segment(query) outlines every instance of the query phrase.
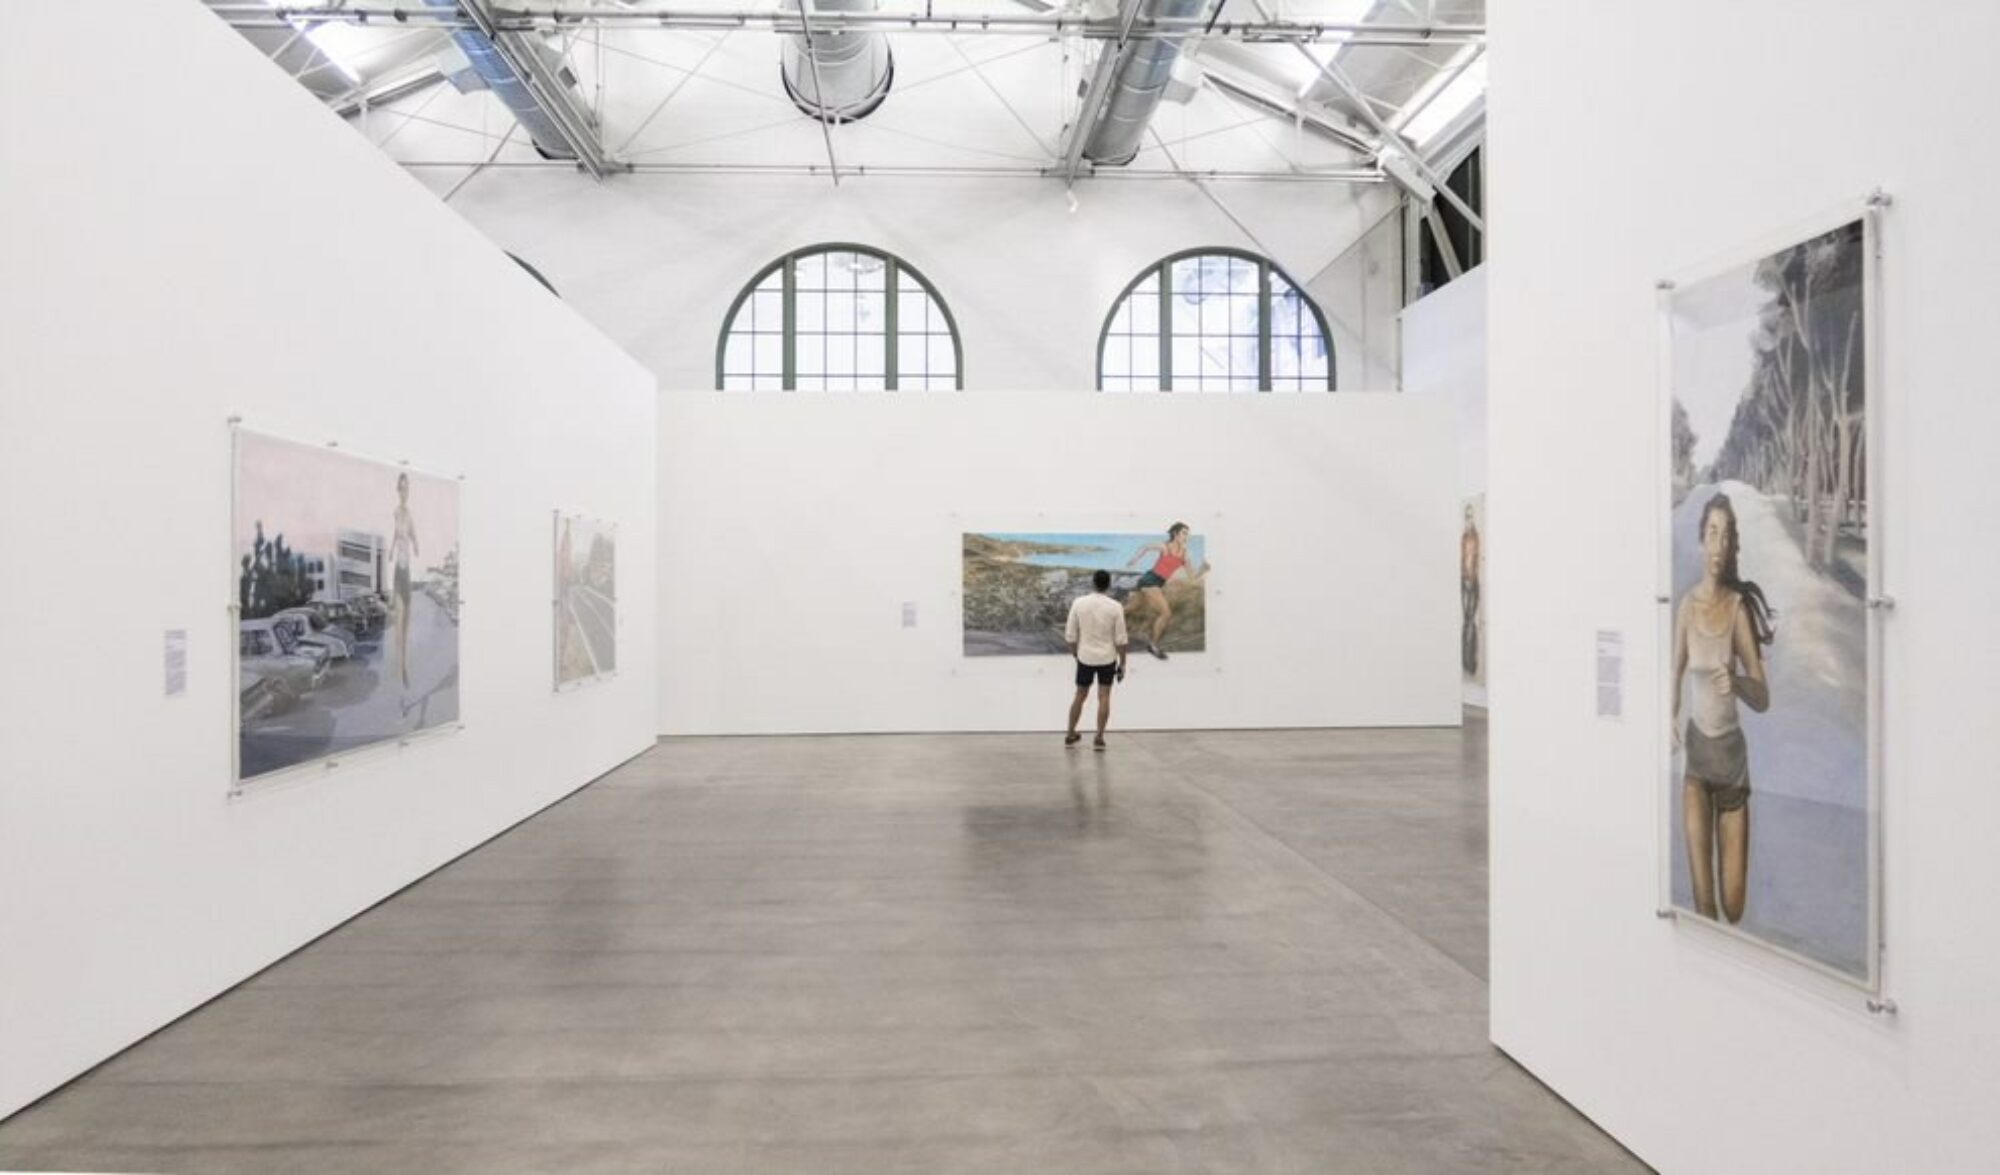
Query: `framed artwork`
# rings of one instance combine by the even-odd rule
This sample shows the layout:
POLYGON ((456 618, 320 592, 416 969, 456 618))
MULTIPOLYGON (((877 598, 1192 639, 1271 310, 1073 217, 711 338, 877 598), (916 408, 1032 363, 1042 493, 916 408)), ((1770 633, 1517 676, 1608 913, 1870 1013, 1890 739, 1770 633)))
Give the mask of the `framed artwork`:
POLYGON ((1880 986, 1880 520, 1876 395, 1878 214, 1873 202, 1697 278, 1661 284, 1667 344, 1661 601, 1667 712, 1662 797, 1663 907, 1678 917, 1697 920, 1872 992, 1880 986))
POLYGON ((1155 533, 964 533, 962 539, 964 654, 969 657, 1065 654, 1064 627, 1071 601, 1091 592, 1094 573, 1103 569, 1112 575, 1110 594, 1124 605, 1133 654, 1162 658, 1206 652, 1206 577, 1210 569, 1205 537, 1177 521, 1155 533))
POLYGON ((554 685, 558 689, 614 674, 617 662, 616 527, 581 515, 556 512, 554 531, 554 685))
POLYGON ((1467 497, 1463 503, 1459 555, 1461 615, 1460 650, 1462 683, 1483 688, 1486 678, 1486 593, 1484 589, 1486 554, 1485 497, 1484 493, 1467 497))
POLYGON ((459 723, 459 480, 354 456, 333 447, 300 443, 238 427, 234 430, 232 553, 237 681, 235 780, 238 786, 354 750, 459 723))

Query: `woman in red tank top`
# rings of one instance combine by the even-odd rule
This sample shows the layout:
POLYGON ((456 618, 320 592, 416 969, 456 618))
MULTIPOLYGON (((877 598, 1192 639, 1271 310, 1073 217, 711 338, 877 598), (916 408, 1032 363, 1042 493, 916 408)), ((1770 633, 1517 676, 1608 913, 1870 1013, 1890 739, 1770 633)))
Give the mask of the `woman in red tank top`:
POLYGON ((1126 566, 1135 566, 1150 552, 1158 553, 1155 562, 1141 577, 1135 591, 1126 599, 1128 626, 1140 603, 1152 609, 1153 619, 1145 642, 1148 652, 1160 659, 1168 659, 1159 644, 1173 613, 1163 589, 1176 575, 1186 570, 1188 583, 1199 582, 1210 569, 1206 562, 1197 570, 1190 569, 1188 543, 1190 528, 1184 523, 1176 522, 1170 527, 1165 543, 1146 543, 1126 566))

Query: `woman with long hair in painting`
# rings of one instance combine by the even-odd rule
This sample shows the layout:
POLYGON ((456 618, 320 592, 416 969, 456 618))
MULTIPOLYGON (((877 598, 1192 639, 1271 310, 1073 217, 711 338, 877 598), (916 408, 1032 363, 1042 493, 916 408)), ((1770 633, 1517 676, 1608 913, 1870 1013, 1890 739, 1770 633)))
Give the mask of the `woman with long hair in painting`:
POLYGON ((407 473, 400 473, 396 483, 398 496, 390 554, 393 565, 394 607, 393 627, 401 684, 406 692, 410 685, 408 647, 411 621, 412 591, 411 563, 419 555, 416 531, 408 504, 409 482, 407 473))
POLYGON ((1160 660, 1169 657, 1159 646, 1173 612, 1163 589, 1178 575, 1184 574, 1190 583, 1199 582, 1211 568, 1205 561, 1198 570, 1189 567, 1189 545, 1190 529, 1185 523, 1175 522, 1168 529, 1166 542, 1144 544, 1126 565, 1133 568, 1149 553, 1155 553, 1155 561, 1143 575, 1125 605, 1129 623, 1137 605, 1143 604, 1152 611, 1153 618, 1145 643, 1148 652, 1160 660))
POLYGON ((1726 494, 1718 492, 1704 504, 1697 529, 1704 566, 1701 581, 1683 596, 1675 615, 1673 638, 1672 721, 1674 742, 1684 750, 1683 819, 1696 912, 1711 919, 1719 914, 1733 925, 1743 916, 1747 890, 1750 779, 1747 740, 1739 720, 1738 700, 1760 714, 1769 708, 1770 696, 1761 649, 1774 641, 1773 613, 1758 585, 1741 579, 1738 569, 1740 542, 1735 509, 1726 494), (1690 710, 1683 726, 1683 692, 1690 710))

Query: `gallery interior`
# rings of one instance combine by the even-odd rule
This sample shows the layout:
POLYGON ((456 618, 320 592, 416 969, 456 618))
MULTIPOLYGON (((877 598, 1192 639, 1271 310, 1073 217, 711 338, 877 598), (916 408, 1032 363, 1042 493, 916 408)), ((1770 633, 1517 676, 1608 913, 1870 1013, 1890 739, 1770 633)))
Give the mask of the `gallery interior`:
POLYGON ((17 558, 0 609, 0 1170, 208 1172, 1990 1172, 2000 1151, 2000 752, 1995 745, 1999 493, 1965 444, 2000 428, 1982 357, 2000 243, 1978 227, 1998 173, 1973 134, 2000 93, 1998 6, 1522 0, 20 0, 0 51, 0 533, 17 558))

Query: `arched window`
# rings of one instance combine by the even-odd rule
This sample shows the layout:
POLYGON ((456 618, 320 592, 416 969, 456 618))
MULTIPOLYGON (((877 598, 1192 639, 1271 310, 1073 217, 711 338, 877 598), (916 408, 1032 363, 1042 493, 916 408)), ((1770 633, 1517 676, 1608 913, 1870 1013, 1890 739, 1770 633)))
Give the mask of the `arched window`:
POLYGON ((962 358, 956 325, 938 292, 921 274, 890 254, 860 245, 838 244, 812 247, 786 255, 758 274, 737 297, 726 318, 717 355, 717 387, 724 390, 955 390, 963 388, 962 358))
POLYGON ((1098 350, 1098 386, 1101 391, 1301 392, 1334 389, 1334 368, 1329 329, 1320 310, 1287 275, 1265 258, 1237 250, 1208 249, 1173 255, 1148 268, 1129 284, 1106 319, 1098 350))

